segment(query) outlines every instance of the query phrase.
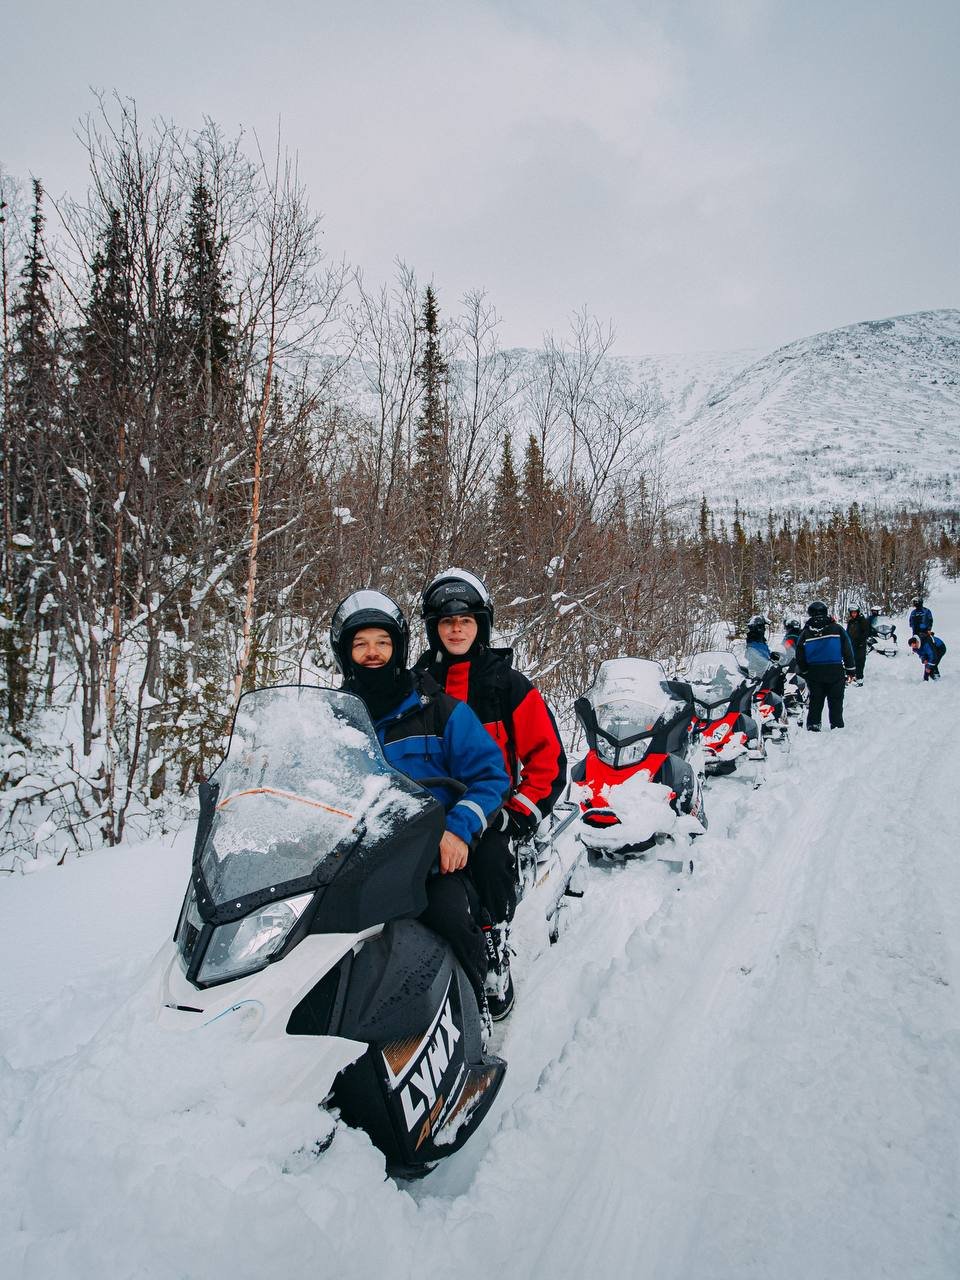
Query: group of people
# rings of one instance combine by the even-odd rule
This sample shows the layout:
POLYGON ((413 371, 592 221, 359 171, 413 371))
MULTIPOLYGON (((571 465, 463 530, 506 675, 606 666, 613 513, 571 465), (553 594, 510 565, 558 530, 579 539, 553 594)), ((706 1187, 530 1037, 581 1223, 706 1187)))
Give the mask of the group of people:
POLYGON ((366 589, 351 594, 336 607, 330 629, 331 647, 347 691, 359 697, 367 707, 388 763, 426 786, 444 806, 446 818, 436 867, 427 884, 427 907, 420 919, 448 941, 474 988, 484 1022, 505 1018, 516 998, 510 967, 509 928, 518 899, 514 842, 529 837, 555 804, 566 783, 566 757, 554 716, 536 687, 513 666, 513 650, 491 646, 494 606, 483 580, 468 571, 452 568, 433 578, 420 599, 429 648, 409 667, 409 624, 400 607, 382 592, 366 589))
MULTIPOLYGON (((856 604, 850 608, 845 629, 832 617, 825 602, 816 599, 808 607, 806 624, 792 618, 785 623, 785 641, 798 672, 807 683, 808 697, 806 729, 819 733, 825 703, 831 729, 844 728, 843 706, 846 684, 863 684, 866 657, 871 644, 875 642, 880 615, 880 608, 872 608, 867 618, 856 604)), ((945 643, 933 633, 933 616, 921 597, 914 597, 909 621, 912 633, 908 645, 923 661, 924 680, 938 679, 940 662, 946 650, 945 643)), ((763 646, 769 656, 765 635, 766 618, 756 615, 747 622, 746 646, 763 646)))
MULTIPOLYGON (((421 611, 429 648, 409 666, 409 623, 398 604, 379 590, 365 589, 350 594, 336 607, 330 629, 331 649, 347 690, 366 704, 386 758, 394 767, 426 786, 445 807, 445 826, 433 875, 429 876, 423 922, 447 939, 472 984, 485 1022, 503 1019, 512 1009, 516 993, 510 969, 509 927, 517 904, 516 842, 529 838, 560 797, 566 782, 566 757, 555 718, 537 688, 513 666, 513 650, 491 646, 495 607, 484 582, 469 571, 451 568, 436 576, 421 594, 421 611)), ((809 690, 806 729, 819 732, 825 703, 832 729, 842 728, 845 684, 863 682, 864 664, 879 609, 865 619, 857 606, 850 609, 846 629, 838 624, 822 600, 809 604, 806 623, 787 621, 785 641, 809 690)), ((924 661, 924 679, 937 679, 945 646, 933 633, 933 616, 918 597, 910 617, 910 646, 924 661)), ((747 644, 769 657, 764 618, 756 614, 748 623, 747 644)))

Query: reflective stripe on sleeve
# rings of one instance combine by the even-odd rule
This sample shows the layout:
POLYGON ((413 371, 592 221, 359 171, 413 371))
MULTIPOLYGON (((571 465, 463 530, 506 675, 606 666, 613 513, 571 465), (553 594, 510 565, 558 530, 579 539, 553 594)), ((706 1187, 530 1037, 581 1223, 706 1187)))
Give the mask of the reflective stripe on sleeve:
POLYGON ((511 798, 519 802, 529 810, 536 819, 538 824, 543 821, 543 814, 536 804, 527 798, 522 792, 519 791, 511 798))
POLYGON ((453 808, 462 807, 468 809, 478 817, 481 823, 481 834, 487 829, 488 823, 486 815, 481 807, 476 803, 472 801, 464 799, 459 801, 453 808))

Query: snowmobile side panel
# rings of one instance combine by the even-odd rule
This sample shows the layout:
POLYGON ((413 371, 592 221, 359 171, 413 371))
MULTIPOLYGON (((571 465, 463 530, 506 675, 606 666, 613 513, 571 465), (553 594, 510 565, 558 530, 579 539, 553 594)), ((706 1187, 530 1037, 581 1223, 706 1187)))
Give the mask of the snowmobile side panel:
POLYGON ((396 1173, 421 1171, 461 1146, 476 1128, 494 1100, 506 1070, 502 1060, 484 1055, 476 1001, 467 979, 443 942, 416 921, 396 921, 359 953, 354 962, 338 1034, 368 1042, 367 1052, 338 1078, 332 1095, 347 1122, 365 1129, 386 1156, 389 1170, 396 1173))

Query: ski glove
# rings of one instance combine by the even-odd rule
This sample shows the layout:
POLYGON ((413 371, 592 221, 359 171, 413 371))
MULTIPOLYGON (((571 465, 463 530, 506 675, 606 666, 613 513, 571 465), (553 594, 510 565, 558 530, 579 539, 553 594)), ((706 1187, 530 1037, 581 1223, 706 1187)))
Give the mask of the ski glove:
POLYGON ((501 830, 506 832, 511 839, 522 841, 527 839, 531 836, 538 825, 537 819, 532 813, 504 808, 501 814, 501 830))

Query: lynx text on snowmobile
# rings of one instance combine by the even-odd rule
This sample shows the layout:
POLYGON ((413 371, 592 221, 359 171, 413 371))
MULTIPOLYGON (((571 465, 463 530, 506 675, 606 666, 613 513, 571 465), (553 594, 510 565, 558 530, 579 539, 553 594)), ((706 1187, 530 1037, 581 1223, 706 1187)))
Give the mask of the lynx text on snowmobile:
POLYGON ((684 661, 683 673, 691 687, 696 706, 696 719, 693 727, 705 750, 705 770, 708 775, 730 774, 741 769, 748 762, 755 762, 752 774, 755 787, 762 781, 762 765, 766 755, 764 738, 753 712, 756 681, 751 679, 745 665, 730 651, 707 651, 684 661))
POLYGON ((642 855, 657 847, 657 857, 679 868, 686 861, 681 850, 707 827, 702 790, 702 751, 689 733, 697 712, 689 684, 668 680, 660 662, 635 658, 620 658, 602 662, 593 684, 573 707, 585 732, 589 752, 571 770, 571 792, 579 798, 580 812, 579 838, 594 861, 642 855))
POLYGON ((786 690, 787 674, 779 664, 779 654, 771 653, 766 657, 761 650, 749 644, 745 648, 744 661, 751 678, 758 682, 755 692, 755 713, 764 736, 782 743, 786 741, 789 730, 788 711, 784 696, 786 690))
POLYGON ((211 782, 203 784, 191 879, 173 940, 161 962, 159 1023, 195 1035, 226 1018, 244 1019, 243 1036, 268 1045, 296 1097, 330 1098, 348 1123, 366 1130, 395 1174, 417 1175, 464 1145, 496 1097, 506 1069, 503 1060, 484 1054, 476 996, 446 943, 414 919, 426 906, 425 883, 435 864, 444 824, 444 809, 427 791, 387 764, 364 704, 351 694, 313 687, 283 686, 244 694, 239 703, 227 754, 211 782))

